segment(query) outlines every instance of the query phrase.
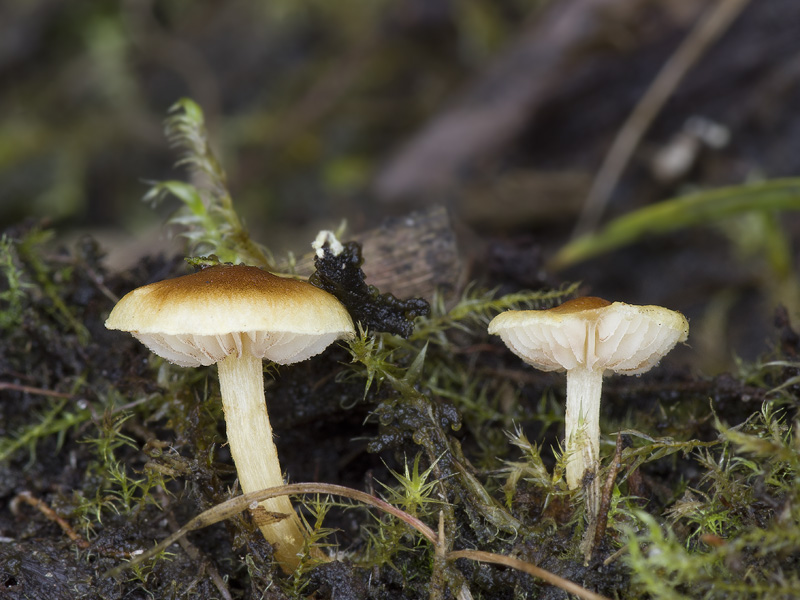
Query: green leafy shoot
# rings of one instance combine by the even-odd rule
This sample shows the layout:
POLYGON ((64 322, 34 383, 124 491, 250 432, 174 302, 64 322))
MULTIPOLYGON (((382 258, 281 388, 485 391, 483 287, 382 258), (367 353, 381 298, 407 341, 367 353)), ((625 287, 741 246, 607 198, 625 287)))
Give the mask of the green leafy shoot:
POLYGON ((733 428, 725 426, 717 418, 716 425, 722 437, 734 444, 740 451, 768 459, 770 465, 796 470, 800 469, 800 450, 797 439, 793 437, 792 428, 786 423, 783 411, 778 410, 773 402, 765 402, 762 407, 757 419, 757 424, 746 423, 753 432, 748 434, 746 429, 742 427, 733 428))
POLYGON ((154 183, 144 197, 145 201, 158 202, 171 195, 181 201, 182 206, 170 220, 171 224, 180 226, 183 230, 181 235, 188 240, 190 254, 214 254, 221 262, 244 263, 275 271, 273 257, 267 249, 253 241, 233 207, 233 202, 227 188, 226 174, 210 147, 202 109, 191 99, 182 99, 170 108, 171 115, 165 122, 166 135, 171 144, 181 150, 181 156, 177 164, 188 168, 193 183, 172 180, 154 183))
POLYGON ((441 504, 441 500, 431 497, 440 483, 438 479, 428 480, 436 467, 436 461, 421 473, 419 465, 422 454, 418 453, 414 458, 413 465, 409 468, 408 462, 404 460, 404 472, 400 473, 390 470, 399 485, 395 487, 379 482, 386 491, 386 501, 399 507, 413 516, 419 516, 419 510, 431 503, 441 504))
POLYGON ((0 462, 6 461, 22 448, 27 448, 29 457, 28 464, 31 465, 35 463, 37 455, 37 446, 44 439, 53 435, 57 435, 57 447, 60 448, 67 432, 87 421, 91 418, 91 412, 88 407, 71 410, 64 410, 70 400, 62 399, 53 403, 51 408, 26 425, 22 429, 7 436, 0 438, 0 462))
POLYGON ((145 469, 142 477, 133 476, 133 469, 117 457, 117 453, 126 447, 138 449, 136 442, 122 431, 125 423, 134 416, 130 413, 107 411, 98 423, 96 437, 91 437, 80 440, 90 447, 95 458, 89 465, 89 472, 93 474, 96 482, 93 493, 89 490, 74 490, 75 513, 88 537, 94 529, 94 525, 102 522, 103 513, 108 511, 118 514, 128 514, 149 504, 161 507, 152 492, 157 487, 167 491, 167 480, 172 477, 163 470, 145 469))
POLYGON ((127 413, 119 413, 115 414, 108 412, 103 417, 103 419, 98 428, 98 436, 94 438, 88 438, 82 441, 93 448, 94 453, 102 464, 107 464, 115 461, 115 451, 124 446, 132 448, 137 448, 135 441, 130 437, 122 433, 122 428, 125 422, 134 415, 127 413))
POLYGON ((521 451, 522 456, 520 461, 507 461, 503 471, 506 475, 506 481, 504 485, 504 490, 507 507, 511 507, 513 498, 520 481, 524 480, 532 484, 543 493, 547 495, 545 506, 552 495, 559 493, 556 487, 554 478, 548 471, 541 458, 539 445, 530 441, 520 427, 516 427, 513 432, 505 432, 510 443, 521 451))
MULTIPOLYGON (((303 598, 309 596, 304 591, 310 582, 309 573, 316 567, 326 562, 318 551, 313 553, 312 549, 319 549, 334 544, 324 541, 335 533, 336 529, 324 527, 324 522, 332 507, 343 505, 341 503, 332 501, 331 496, 316 494, 303 498, 303 512, 300 513, 306 533, 304 541, 302 555, 299 565, 282 587, 293 598, 303 598)), ((344 505, 349 509, 351 505, 344 505)))
POLYGON ((162 561, 170 561, 175 554, 166 550, 162 550, 146 561, 132 565, 129 571, 130 574, 129 581, 138 582, 146 584, 156 565, 162 561))
POLYGON ((732 216, 755 212, 767 212, 785 210, 800 210, 800 178, 785 178, 721 188, 696 193, 657 203, 626 214, 612 221, 600 231, 580 237, 562 247, 550 263, 552 268, 563 268, 654 235, 661 235, 689 227, 712 223, 732 216))
MULTIPOLYGON (((364 399, 374 385, 378 390, 387 378, 401 379, 404 371, 394 361, 397 347, 391 343, 392 337, 384 334, 370 335, 359 325, 357 336, 347 344, 352 358, 352 366, 350 371, 342 373, 339 377, 346 379, 355 377, 364 379, 364 399)), ((347 409, 351 408, 355 401, 343 407, 347 409)))
POLYGON ((408 553, 416 551, 423 552, 431 548, 420 536, 413 535, 408 526, 398 519, 373 516, 374 525, 362 527, 367 541, 367 547, 364 554, 364 562, 375 568, 379 567, 388 566, 401 573, 403 567, 397 566, 399 562, 396 557, 402 553, 408 553))
MULTIPOLYGON (((435 462, 424 471, 420 472, 421 454, 417 454, 411 466, 405 460, 403 473, 390 470, 399 485, 393 486, 379 482, 386 492, 385 500, 415 517, 430 517, 436 510, 433 505, 442 505, 442 501, 432 496, 441 483, 438 479, 429 480, 436 466, 435 462)), ((407 524, 396 518, 388 515, 376 516, 374 518, 374 525, 365 528, 368 541, 366 557, 369 563, 379 566, 388 565, 399 571, 395 558, 401 552, 410 552, 416 549, 430 548, 427 544, 423 544, 421 537, 413 534, 407 524), (412 545, 408 545, 407 541, 412 541, 412 545)))
POLYGON ((644 464, 655 461, 679 452, 685 455, 695 450, 719 445, 719 441, 707 441, 693 440, 681 441, 670 437, 654 438, 636 430, 626 429, 619 432, 623 435, 629 435, 646 441, 643 445, 625 449, 622 453, 622 460, 629 465, 628 471, 634 471, 644 464))

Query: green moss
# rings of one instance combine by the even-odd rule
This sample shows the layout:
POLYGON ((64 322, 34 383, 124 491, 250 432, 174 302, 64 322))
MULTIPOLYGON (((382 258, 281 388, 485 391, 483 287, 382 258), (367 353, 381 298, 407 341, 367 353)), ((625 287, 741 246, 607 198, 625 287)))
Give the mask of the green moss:
POLYGON ((641 511, 633 513, 634 526, 628 526, 626 534, 628 554, 624 561, 631 567, 635 588, 656 598, 788 598, 794 595, 800 580, 793 566, 800 550, 800 514, 797 510, 800 457, 793 425, 786 422, 786 414, 777 401, 767 401, 751 419, 736 428, 729 428, 718 423, 720 441, 714 446, 695 455, 697 466, 705 471, 696 489, 690 489, 665 510, 666 522, 641 511))
MULTIPOLYGON (((138 593, 159 597, 212 589, 222 581, 239 597, 271 593, 276 598, 306 598, 312 595, 369 598, 452 597, 465 586, 477 597, 500 599, 544 596, 545 584, 519 572, 448 559, 449 551, 472 548, 526 559, 602 593, 624 598, 789 598, 799 583, 800 533, 800 456, 797 435, 800 339, 785 322, 780 345, 764 363, 744 364, 723 382, 662 371, 661 391, 625 381, 607 388, 609 407, 624 397, 630 407, 624 417, 609 415, 603 431, 618 431, 628 442, 612 459, 611 435, 603 439, 603 482, 610 472, 608 527, 591 564, 585 566, 579 547, 583 524, 581 491, 568 491, 563 480, 564 458, 560 450, 563 382, 523 368, 485 333, 492 316, 510 308, 546 308, 575 294, 577 285, 503 295, 472 285, 452 304, 434 297, 427 315, 416 302, 389 301, 393 311, 372 310, 385 298, 375 290, 353 294, 352 311, 371 309, 372 321, 354 339, 316 358, 312 384, 302 366, 284 369, 268 386, 274 398, 284 393, 310 409, 304 426, 325 419, 325 454, 346 448, 336 473, 356 488, 362 480, 399 512, 381 512, 325 495, 301 495, 298 503, 310 533, 301 566, 291 577, 280 574, 244 506, 232 510, 226 502, 239 496, 226 446, 214 370, 177 368, 151 356, 137 342, 110 336, 102 327, 111 299, 151 276, 152 264, 132 274, 106 276, 92 244, 84 243, 69 254, 51 250, 46 232, 32 228, 7 232, 0 240, 0 320, 9 333, 0 342, 4 389, 13 399, 1 406, 5 430, 0 437, 1 484, 5 490, 32 489, 69 522, 89 546, 76 552, 87 581, 167 538, 197 515, 223 510, 175 538, 193 544, 199 555, 173 547, 125 573, 118 583, 119 595, 138 593), (321 562, 313 548, 338 552, 342 563, 321 562), (746 396, 753 399, 751 408, 721 410, 746 396), (332 431, 334 421, 345 429, 338 447, 332 431), (202 570, 211 564, 223 574, 202 570)), ((211 153, 198 106, 183 100, 167 125, 185 153, 184 162, 207 177, 202 189, 182 182, 155 183, 151 198, 169 191, 183 202, 174 222, 184 226, 190 252, 215 253, 215 259, 271 265, 271 254, 251 240, 235 212, 221 168, 211 153)), ((39 514, 27 515, 37 539, 62 540, 59 530, 39 514)), ((288 427, 277 436, 280 443, 295 441, 311 455, 313 434, 288 427)), ((352 284, 339 281, 344 295, 352 284)))

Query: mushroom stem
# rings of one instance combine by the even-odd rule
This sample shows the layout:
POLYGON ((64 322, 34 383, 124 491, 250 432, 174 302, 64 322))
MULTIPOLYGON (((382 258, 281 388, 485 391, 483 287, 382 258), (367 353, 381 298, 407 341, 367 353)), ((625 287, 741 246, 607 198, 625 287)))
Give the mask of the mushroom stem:
MULTIPOLYGON (((242 356, 230 355, 218 363, 219 379, 229 447, 236 467, 241 489, 246 493, 280 485, 284 482, 265 402, 262 360, 248 352, 243 352, 242 356)), ((302 550, 304 538, 299 520, 288 497, 282 496, 262 501, 259 505, 270 512, 285 514, 289 517, 259 527, 266 540, 273 546, 275 559, 286 573, 293 572, 299 562, 298 553, 302 550)))
POLYGON ((567 485, 570 489, 583 488, 585 503, 586 530, 581 545, 581 549, 587 563, 592 554, 600 502, 599 459, 599 412, 604 370, 580 366, 567 371, 567 396, 565 420, 566 437, 565 450, 567 455, 566 474, 567 485))
POLYGON ((599 440, 600 436, 599 419, 603 373, 603 369, 597 370, 579 366, 567 371, 567 394, 565 420, 566 439, 565 450, 567 455, 566 476, 568 487, 572 489, 581 487, 586 471, 596 474, 599 463, 599 440))

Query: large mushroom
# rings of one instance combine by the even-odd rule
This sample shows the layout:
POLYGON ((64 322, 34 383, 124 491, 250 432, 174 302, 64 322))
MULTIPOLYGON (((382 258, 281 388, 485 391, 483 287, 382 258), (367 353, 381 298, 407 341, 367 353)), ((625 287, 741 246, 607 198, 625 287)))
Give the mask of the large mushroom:
POLYGON ((648 371, 679 342, 685 341, 688 335, 688 322, 681 313, 657 306, 638 306, 591 297, 584 297, 568 301, 557 307, 545 310, 505 311, 489 323, 489 333, 498 335, 511 350, 526 362, 543 371, 567 371, 567 394, 565 420, 566 481, 570 489, 579 488, 587 473, 593 478, 599 466, 599 411, 603 377, 608 372, 635 375, 648 371))
MULTIPOLYGON (((283 484, 283 477, 266 408, 262 360, 266 359, 281 364, 295 363, 320 353, 336 339, 353 337, 353 323, 347 311, 333 296, 303 281, 279 277, 255 267, 218 265, 184 276, 151 284, 131 291, 115 306, 105 324, 107 328, 129 332, 156 354, 182 367, 217 364, 229 448, 235 463, 241 489, 245 493, 283 484)), ((269 512, 288 515, 274 523, 260 526, 263 535, 273 545, 276 559, 286 573, 296 569, 304 538, 301 524, 287 496, 262 501, 261 505, 269 512)))

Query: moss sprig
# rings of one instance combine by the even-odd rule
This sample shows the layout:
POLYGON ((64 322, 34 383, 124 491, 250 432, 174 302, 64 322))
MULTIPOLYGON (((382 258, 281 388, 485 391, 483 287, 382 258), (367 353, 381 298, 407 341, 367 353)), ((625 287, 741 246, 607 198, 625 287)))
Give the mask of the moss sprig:
POLYGON ((800 583, 800 572, 790 567, 784 558, 800 553, 800 493, 796 484, 800 476, 800 456, 796 434, 797 424, 789 427, 783 410, 769 400, 751 419, 734 428, 718 423, 721 441, 697 454, 698 464, 704 473, 697 487, 688 490, 665 511, 670 523, 660 522, 653 515, 640 511, 632 511, 638 529, 627 525, 626 562, 631 568, 634 586, 638 591, 659 599, 688 598, 790 598, 800 583))
POLYGON ((7 460, 21 449, 26 449, 28 453, 28 466, 32 465, 37 460, 37 448, 43 440, 52 436, 56 436, 56 449, 60 448, 64 442, 67 432, 88 421, 91 417, 91 412, 87 406, 71 410, 67 409, 69 399, 61 399, 53 402, 47 410, 42 412, 37 412, 33 420, 0 439, 0 462, 7 460))
POLYGON ((188 167, 191 182, 172 180, 153 183, 143 199, 156 204, 171 195, 181 201, 182 206, 171 218, 169 223, 181 227, 181 235, 189 241, 189 254, 200 255, 215 254, 222 262, 243 263, 275 271, 274 260, 269 250, 253 240, 233 206, 233 201, 227 187, 227 175, 212 150, 209 141, 202 109, 192 100, 185 98, 175 103, 170 109, 170 115, 165 122, 166 137, 172 145, 181 151, 177 165, 188 167))
POLYGON ((26 280, 23 272, 18 263, 19 259, 15 247, 14 241, 4 233, 0 238, 0 271, 5 280, 4 284, 0 288, 0 330, 9 331, 21 324, 23 318, 24 300, 32 284, 26 280))

